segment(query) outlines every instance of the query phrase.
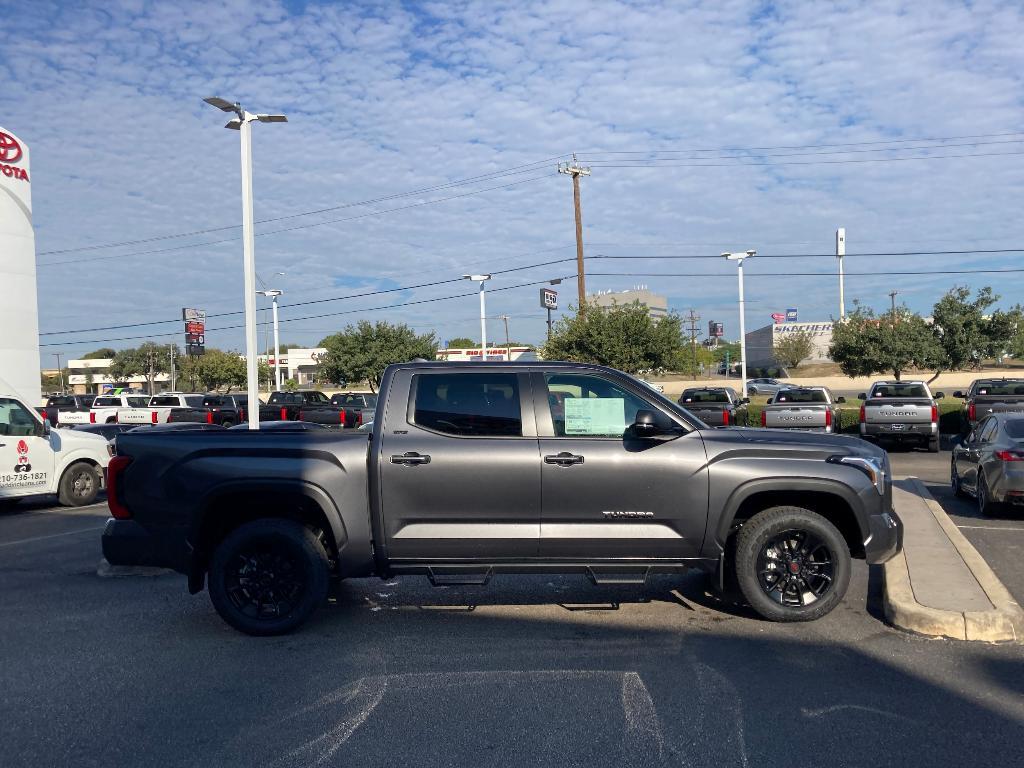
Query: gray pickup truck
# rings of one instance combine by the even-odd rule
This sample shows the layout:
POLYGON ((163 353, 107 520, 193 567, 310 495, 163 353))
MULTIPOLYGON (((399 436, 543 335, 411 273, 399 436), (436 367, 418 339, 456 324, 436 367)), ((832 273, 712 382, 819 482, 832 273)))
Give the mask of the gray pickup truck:
POLYGON ((747 405, 750 398, 741 398, 735 390, 723 387, 685 389, 677 402, 709 426, 747 426, 749 422, 747 405))
POLYGON ((651 573, 698 568, 717 574, 719 587, 728 575, 754 610, 772 621, 807 621, 825 615, 842 600, 850 579, 852 556, 880 564, 900 550, 903 525, 892 511, 890 470, 885 452, 854 438, 770 430, 710 430, 688 411, 624 373, 598 366, 564 363, 421 363, 394 364, 384 373, 373 431, 234 431, 128 433, 118 436, 108 472, 110 518, 101 537, 104 555, 112 565, 162 565, 186 574, 192 594, 208 586, 213 605, 226 622, 246 634, 275 635, 297 628, 326 598, 330 582, 346 578, 422 573, 436 585, 484 584, 497 572, 579 572, 600 584, 643 583, 651 573))
POLYGON ((838 404, 845 403, 845 397, 835 397, 827 387, 809 386, 811 387, 794 387, 781 390, 772 397, 761 412, 761 423, 763 427, 781 429, 796 429, 829 433, 839 431, 840 423, 838 404))
POLYGON ((961 414, 961 430, 964 435, 968 434, 980 420, 992 413, 1024 413, 1024 379, 1017 378, 1011 379, 1006 378, 994 379, 989 378, 974 380, 966 393, 960 391, 954 392, 954 397, 965 399, 961 414))
POLYGON ((859 397, 863 402, 860 409, 859 426, 861 437, 872 441, 887 440, 901 443, 906 442, 927 446, 929 451, 934 453, 939 451, 939 414, 936 400, 945 397, 941 391, 933 397, 926 383, 921 381, 881 381, 873 383, 869 394, 860 393, 859 397))

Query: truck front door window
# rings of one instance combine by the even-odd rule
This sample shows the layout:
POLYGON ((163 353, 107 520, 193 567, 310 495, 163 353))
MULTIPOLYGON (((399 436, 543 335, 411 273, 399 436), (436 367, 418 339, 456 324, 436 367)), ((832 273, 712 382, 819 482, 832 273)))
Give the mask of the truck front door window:
POLYGON ((546 374, 545 379, 548 389, 548 402, 556 436, 623 437, 627 427, 633 423, 637 410, 652 410, 653 406, 641 398, 600 377, 574 374, 546 374))
POLYGON ((522 428, 519 391, 516 374, 497 373, 420 374, 415 379, 415 406, 414 419, 415 425, 448 435, 496 437, 522 436, 522 428))

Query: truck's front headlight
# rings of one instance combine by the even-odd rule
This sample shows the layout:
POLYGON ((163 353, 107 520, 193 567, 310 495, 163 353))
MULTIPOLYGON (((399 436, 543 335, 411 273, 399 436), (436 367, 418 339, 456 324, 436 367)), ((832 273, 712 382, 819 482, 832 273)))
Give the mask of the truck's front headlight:
POLYGON ((885 491, 886 474, 881 460, 869 457, 837 455, 828 457, 827 462, 838 464, 843 464, 855 467, 868 476, 879 495, 884 495, 885 491))

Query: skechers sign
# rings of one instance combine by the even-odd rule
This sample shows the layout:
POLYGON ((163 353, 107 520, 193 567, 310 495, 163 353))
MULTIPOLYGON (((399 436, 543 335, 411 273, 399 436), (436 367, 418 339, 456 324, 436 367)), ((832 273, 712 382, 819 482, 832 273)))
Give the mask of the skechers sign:
POLYGON ((0 131, 0 173, 7 177, 29 182, 29 176, 25 169, 13 164, 19 162, 24 154, 20 143, 10 134, 0 131))

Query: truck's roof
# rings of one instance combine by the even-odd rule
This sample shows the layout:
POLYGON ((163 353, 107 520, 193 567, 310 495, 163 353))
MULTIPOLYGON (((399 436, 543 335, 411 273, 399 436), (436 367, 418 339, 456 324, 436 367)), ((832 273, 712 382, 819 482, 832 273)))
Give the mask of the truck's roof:
POLYGON ((884 380, 880 381, 877 381, 872 384, 872 387, 883 385, 910 385, 917 384, 926 386, 926 382, 923 380, 884 380))

